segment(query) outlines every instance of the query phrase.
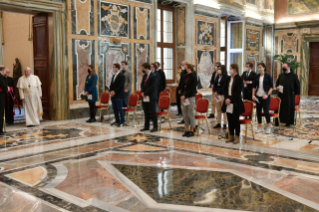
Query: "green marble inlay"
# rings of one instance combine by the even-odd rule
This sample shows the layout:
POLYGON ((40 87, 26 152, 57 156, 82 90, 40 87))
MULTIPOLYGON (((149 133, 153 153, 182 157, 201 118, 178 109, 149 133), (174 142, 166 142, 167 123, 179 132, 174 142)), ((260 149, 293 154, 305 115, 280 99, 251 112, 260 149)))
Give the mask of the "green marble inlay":
POLYGON ((231 173, 225 172, 198 170, 193 170, 174 168, 168 168, 137 166, 113 164, 113 166, 116 168, 152 198, 159 203, 194 206, 225 209, 264 212, 302 212, 311 212, 318 211, 291 199, 252 182, 251 182, 231 173))

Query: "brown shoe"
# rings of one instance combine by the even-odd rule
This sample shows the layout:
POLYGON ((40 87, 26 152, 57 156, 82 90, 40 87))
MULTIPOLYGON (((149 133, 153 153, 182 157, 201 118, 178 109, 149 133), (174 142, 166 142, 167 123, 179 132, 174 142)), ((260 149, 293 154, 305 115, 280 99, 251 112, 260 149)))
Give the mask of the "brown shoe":
POLYGON ((235 136, 235 141, 234 139, 233 143, 236 144, 240 143, 240 137, 239 136, 235 136))
POLYGON ((235 136, 229 135, 229 137, 226 141, 226 143, 229 143, 234 141, 235 140, 234 137, 235 136))

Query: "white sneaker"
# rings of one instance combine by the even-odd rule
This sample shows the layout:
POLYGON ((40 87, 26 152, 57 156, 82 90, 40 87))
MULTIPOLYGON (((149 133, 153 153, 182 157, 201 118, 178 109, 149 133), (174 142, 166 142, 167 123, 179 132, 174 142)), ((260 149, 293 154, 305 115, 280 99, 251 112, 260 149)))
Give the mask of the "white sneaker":
POLYGON ((262 132, 262 128, 258 128, 256 131, 256 133, 258 133, 262 132))
POLYGON ((266 134, 271 134, 272 131, 270 127, 268 129, 267 127, 266 134))

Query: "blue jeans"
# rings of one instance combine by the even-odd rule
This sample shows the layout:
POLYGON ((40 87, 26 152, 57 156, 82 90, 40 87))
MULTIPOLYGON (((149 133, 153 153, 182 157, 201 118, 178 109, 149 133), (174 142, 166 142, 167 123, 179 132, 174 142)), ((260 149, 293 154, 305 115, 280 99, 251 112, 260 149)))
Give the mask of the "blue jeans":
POLYGON ((127 108, 128 106, 129 97, 131 92, 132 91, 127 91, 129 92, 125 93, 123 105, 124 108, 127 108))
POLYGON ((257 97, 257 98, 259 102, 260 103, 256 102, 256 107, 258 123, 261 124, 262 122, 262 110, 263 110, 266 120, 266 121, 269 125, 270 121, 269 109, 270 101, 270 96, 267 96, 269 97, 265 100, 261 97, 257 97))
POLYGON ((123 99, 119 98, 113 98, 111 99, 114 113, 115 117, 116 123, 123 124, 121 123, 125 123, 125 115, 123 109, 123 99), (119 118, 119 112, 120 114, 121 121, 119 118))

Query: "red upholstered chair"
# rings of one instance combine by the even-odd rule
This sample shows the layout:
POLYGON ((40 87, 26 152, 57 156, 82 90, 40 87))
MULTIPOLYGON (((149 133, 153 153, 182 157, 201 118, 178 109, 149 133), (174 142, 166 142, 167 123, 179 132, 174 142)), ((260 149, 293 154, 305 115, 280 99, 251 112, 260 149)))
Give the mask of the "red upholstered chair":
POLYGON ((128 124, 129 122, 129 114, 132 113, 133 113, 138 124, 139 124, 139 120, 137 116, 136 111, 138 103, 139 96, 136 94, 130 94, 128 103, 128 107, 123 109, 126 115, 127 121, 128 124))
POLYGON ((299 117, 300 123, 301 125, 301 120, 300 105, 300 95, 296 95, 295 98, 295 111, 296 115, 295 113, 296 117, 297 117, 297 113, 299 113, 299 117))
POLYGON ((109 116, 110 119, 109 106, 110 96, 109 92, 105 92, 103 93, 102 93, 100 101, 100 105, 96 106, 97 109, 100 115, 101 122, 102 122, 104 118, 101 111, 106 110, 109 116))
POLYGON ((140 91, 135 91, 135 94, 138 95, 138 100, 137 107, 140 107, 141 110, 143 110, 142 107, 142 92, 140 91))
POLYGON ((198 122, 197 135, 199 135, 199 131, 201 123, 204 119, 206 121, 207 127, 209 133, 210 135, 210 131, 208 121, 207 119, 209 106, 210 103, 208 99, 204 98, 198 98, 197 102, 196 100, 195 115, 195 119, 199 121, 198 122))
POLYGON ((195 111, 196 109, 197 101, 198 99, 202 99, 203 97, 203 95, 199 93, 198 93, 196 94, 195 95, 195 101, 196 105, 195 106, 195 111))
POLYGON ((247 136, 248 124, 252 125, 251 126, 253 137, 254 140, 254 133, 252 121, 254 107, 254 103, 251 101, 245 100, 244 99, 243 104, 244 102, 245 112, 240 115, 245 118, 248 117, 250 117, 250 120, 242 119, 238 120, 240 121, 240 124, 242 124, 246 125, 245 136, 245 142, 247 142, 247 136))
POLYGON ((166 92, 160 92, 160 99, 162 96, 166 96, 170 97, 170 93, 166 92))
POLYGON ((170 95, 171 94, 171 90, 168 88, 166 88, 165 92, 169 94, 170 95))
MULTIPOLYGON (((271 118, 273 118, 273 129, 274 131, 275 123, 275 119, 278 119, 279 125, 279 129, 281 129, 280 124, 280 120, 279 116, 280 110, 281 99, 277 97, 271 97, 270 105, 269 107, 269 111, 274 111, 269 113, 271 118), (275 111, 278 111, 276 114, 275 111)), ((262 114, 263 118, 265 116, 263 112, 262 114)))
MULTIPOLYGON (((159 118, 159 130, 161 130, 161 118, 164 117, 164 118, 167 117, 169 124, 170 129, 172 128, 171 125, 169 113, 170 112, 170 108, 171 100, 169 96, 167 95, 162 95, 164 96, 160 96, 159 102, 158 104, 158 108, 157 115, 159 118)), ((161 92, 164 93, 166 92, 161 92)))

